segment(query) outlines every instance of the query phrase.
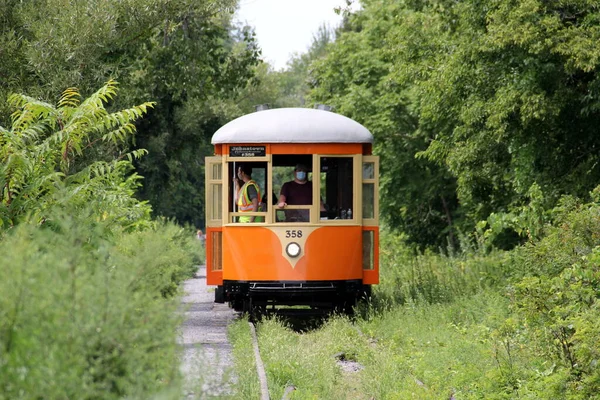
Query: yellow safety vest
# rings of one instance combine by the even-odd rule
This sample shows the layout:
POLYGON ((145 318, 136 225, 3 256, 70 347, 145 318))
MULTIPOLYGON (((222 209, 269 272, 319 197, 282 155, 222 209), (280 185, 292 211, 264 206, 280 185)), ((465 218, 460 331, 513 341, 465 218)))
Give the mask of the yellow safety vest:
MULTIPOLYGON (((250 180, 244 184, 240 190, 237 203, 239 212, 253 212, 253 205, 251 200, 248 194, 248 187, 253 184, 257 192, 257 197, 259 204, 261 199, 260 190, 258 184, 254 180, 250 180)), ((239 216, 239 222, 246 223, 250 222, 252 217, 248 216, 239 216)), ((264 222, 264 217, 254 216, 254 222, 264 222)))

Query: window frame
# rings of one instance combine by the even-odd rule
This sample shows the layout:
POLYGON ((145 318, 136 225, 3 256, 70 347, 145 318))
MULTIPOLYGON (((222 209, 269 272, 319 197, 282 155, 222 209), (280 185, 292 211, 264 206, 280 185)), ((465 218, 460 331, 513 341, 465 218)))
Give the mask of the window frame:
POLYGON ((360 196, 361 208, 360 212, 363 226, 379 226, 379 195, 378 197, 379 189, 379 156, 366 155, 362 157, 360 168, 360 196), (362 216, 363 200, 363 188, 365 183, 372 184, 374 192, 373 195, 373 218, 365 218, 362 216), (374 165, 374 174, 373 178, 363 178, 363 168, 366 163, 370 163, 374 165))
MULTIPOLYGON (((229 193, 231 181, 228 177, 233 177, 233 171, 230 170, 230 163, 245 163, 245 164, 257 162, 266 163, 267 167, 266 172, 266 179, 270 188, 272 184, 272 154, 266 154, 265 156, 253 157, 241 157, 223 156, 223 190, 226 186, 228 190, 223 192, 223 225, 230 226, 230 225, 237 226, 260 226, 272 223, 271 212, 264 211, 254 212, 229 212, 229 193), (265 220, 262 222, 253 222, 249 223, 241 222, 232 222, 233 219, 240 216, 262 216, 265 220)), ((268 204, 272 204, 272 195, 267 192, 267 200, 268 204)))
POLYGON ((211 156, 205 158, 205 196, 206 200, 205 209, 206 227, 221 227, 223 223, 223 199, 224 195, 223 186, 224 182, 223 181, 224 174, 223 173, 223 156, 211 156), (213 202, 214 194, 220 190, 221 205, 220 203, 221 211, 219 218, 213 218, 215 209, 218 205, 213 202), (221 177, 215 177, 214 170, 215 165, 220 167, 221 177))
POLYGON ((362 183, 359 187, 360 178, 362 177, 362 166, 361 159, 362 155, 358 154, 314 154, 313 165, 313 171, 319 171, 318 177, 313 173, 313 184, 317 186, 313 188, 313 204, 316 208, 317 214, 311 213, 311 223, 315 224, 338 225, 356 225, 361 218, 362 206, 359 211, 357 208, 358 201, 362 196, 362 183), (321 182, 320 178, 321 166, 321 162, 323 158, 347 158, 352 159, 352 186, 352 219, 334 219, 320 220, 320 204, 321 182), (312 216, 314 214, 314 221, 312 216))

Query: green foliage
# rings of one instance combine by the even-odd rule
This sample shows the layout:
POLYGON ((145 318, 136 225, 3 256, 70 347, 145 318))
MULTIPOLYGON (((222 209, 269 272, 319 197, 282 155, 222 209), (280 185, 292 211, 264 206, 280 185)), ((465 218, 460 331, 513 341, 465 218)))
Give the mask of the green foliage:
POLYGON ((176 312, 179 302, 172 298, 178 284, 190 274, 192 256, 180 246, 185 240, 182 229, 167 223, 157 224, 156 229, 133 233, 118 232, 106 222, 95 223, 94 214, 74 218, 65 210, 48 217, 53 223, 40 226, 24 223, 5 233, 1 239, 0 280, 0 399, 62 398, 101 399, 146 399, 162 394, 167 398, 179 398, 179 357, 176 340, 180 317, 176 312))
POLYGON ((328 52, 329 45, 335 41, 336 31, 323 23, 313 35, 312 41, 305 53, 295 54, 291 57, 287 64, 287 69, 275 73, 278 79, 278 86, 281 92, 275 102, 275 107, 299 107, 307 105, 312 106, 311 104, 306 104, 306 98, 310 88, 311 72, 314 64, 325 57, 328 52))
MULTIPOLYGON (((562 195, 569 194, 584 198, 600 179, 600 166, 597 162, 600 81, 597 74, 599 50, 594 44, 600 34, 597 28, 600 12, 595 2, 572 0, 558 2, 501 0, 497 1, 402 1, 364 0, 362 10, 350 15, 324 61, 317 63, 311 75, 313 85, 310 101, 333 104, 338 112, 353 118, 367 126, 375 135, 375 152, 381 156, 381 215, 393 227, 408 235, 408 240, 424 246, 457 246, 460 232, 472 232, 479 221, 487 220, 492 214, 517 218, 530 197, 530 189, 536 184, 544 195, 544 208, 551 209, 562 195)), ((535 228, 516 226, 505 230, 499 244, 508 248, 519 242, 519 232, 513 236, 508 230, 535 228)))
POLYGON ((491 213, 486 221, 480 221, 476 227, 476 233, 477 241, 482 247, 489 248, 497 248, 507 250, 511 249, 516 245, 525 240, 540 240, 544 235, 544 230, 547 224, 553 219, 552 210, 547 210, 545 203, 549 202, 548 198, 543 195, 539 186, 534 183, 527 193, 529 199, 529 203, 519 207, 514 208, 512 212, 491 213))
POLYGON ((193 275, 197 268, 201 246, 191 230, 180 227, 171 222, 157 221, 151 229, 133 232, 123 237, 117 244, 119 251, 125 254, 140 267, 152 265, 152 268, 144 267, 144 275, 130 287, 131 290, 152 293, 166 298, 174 296, 178 292, 180 283, 193 275))
MULTIPOLYGON (((373 301, 367 314, 377 317, 379 309, 393 310, 399 305, 420 309, 432 303, 445 303, 443 314, 450 313, 458 303, 506 287, 506 299, 510 301, 510 307, 493 319, 483 320, 480 326, 465 325, 465 329, 482 329, 480 339, 488 346, 497 368, 487 367, 479 388, 471 388, 463 394, 475 397, 506 399, 519 395, 526 398, 592 398, 600 391, 597 365, 600 330, 598 309, 600 277, 600 208, 598 202, 584 204, 571 197, 562 198, 555 209, 546 210, 542 203, 543 196, 535 185, 531 191, 531 203, 504 225, 515 229, 526 228, 527 243, 508 252, 489 251, 482 242, 484 251, 464 253, 447 257, 430 253, 416 254, 404 244, 402 238, 384 233, 381 237, 382 280, 379 286, 375 288, 373 301)), ((461 369, 457 379, 468 373, 468 369, 461 369)), ((596 200, 600 191, 597 187, 592 194, 596 200)), ((434 367, 429 363, 423 368, 427 371, 434 367)), ((402 363, 411 365, 412 360, 403 360, 402 363)), ((428 396, 425 390, 422 399, 428 396)))
POLYGON ((598 36, 597 29, 588 22, 598 18, 598 7, 590 2, 571 1, 546 3, 533 0, 524 2, 504 1, 487 4, 472 2, 462 3, 445 17, 438 13, 445 21, 458 17, 458 23, 454 30, 448 30, 450 47, 434 62, 434 67, 423 82, 423 121, 443 127, 426 153, 430 158, 444 163, 458 177, 460 198, 465 202, 486 203, 497 209, 519 202, 535 180, 552 200, 565 193, 584 195, 593 187, 599 173, 590 150, 598 146, 595 133, 598 116, 596 109, 597 78, 594 69, 577 61, 574 53, 564 51, 563 43, 578 43, 577 50, 587 55, 598 51, 585 38, 598 36))
MULTIPOLYGON (((3 19, 0 30, 0 37, 7 46, 3 46, 4 56, 10 63, 0 66, 1 75, 7 78, 0 94, 6 95, 5 90, 16 92, 26 91, 42 98, 51 98, 66 85, 77 86, 84 93, 89 93, 110 78, 129 83, 130 78, 144 74, 144 70, 132 68, 135 63, 146 54, 149 42, 156 39, 167 45, 171 42, 171 36, 180 35, 193 20, 205 20, 207 26, 233 11, 236 4, 234 0, 213 0, 200 3, 188 0, 75 0, 67 2, 63 0, 48 0, 42 3, 5 1, 0 5, 3 19)), ((166 68, 171 63, 188 69, 190 73, 196 72, 194 63, 181 66, 182 58, 169 60, 164 58, 166 68)), ((193 75, 182 74, 178 79, 194 79, 193 75)))
MULTIPOLYGON (((226 13, 211 14, 210 5, 202 2, 189 2, 188 7, 182 8, 171 20, 160 26, 136 53, 136 59, 128 73, 128 95, 136 101, 151 98, 157 101, 156 109, 140 126, 135 147, 148 149, 149 155, 137 163, 138 171, 145 177, 140 196, 151 203, 156 214, 199 227, 204 226, 204 157, 214 153, 210 141, 213 133, 226 122, 240 115, 235 112, 239 94, 254 74, 254 67, 258 62, 259 51, 254 41, 253 32, 246 29, 236 31, 231 22, 231 15, 226 13)), ((223 2, 213 2, 217 5, 223 2)))
POLYGON ((404 238, 386 230, 382 230, 380 242, 381 284, 375 287, 375 293, 372 306, 385 309, 407 304, 420 303, 436 304, 453 302, 460 298, 473 295, 484 289, 497 287, 505 283, 506 276, 505 265, 507 256, 501 252, 493 252, 489 254, 469 253, 458 255, 442 255, 429 251, 421 253, 407 244, 404 238))
POLYGON ((512 304, 513 317, 505 324, 513 328, 498 332, 498 337, 510 346, 526 345, 531 349, 532 359, 544 366, 542 371, 529 371, 536 378, 529 383, 520 382, 514 387, 537 393, 543 398, 590 398, 596 395, 600 389, 600 377, 596 366, 599 355, 597 344, 600 339, 599 289, 600 283, 600 203, 578 204, 567 199, 556 212, 558 221, 555 226, 548 227, 548 234, 538 242, 532 242, 514 251, 514 262, 515 285, 509 294, 512 304))
POLYGON ((414 49, 440 37, 433 33, 431 38, 420 35, 419 30, 422 25, 435 26, 436 21, 419 13, 412 13, 404 2, 365 2, 364 10, 348 16, 337 37, 324 59, 313 64, 310 77, 312 89, 308 97, 310 102, 330 104, 340 113, 361 122, 373 133, 375 138, 374 153, 381 157, 380 198, 381 215, 389 226, 408 235, 407 240, 422 246, 445 247, 449 244, 453 247, 458 247, 458 235, 460 224, 460 214, 455 193, 455 182, 449 173, 434 163, 424 158, 414 158, 416 154, 426 149, 435 131, 426 126, 419 126, 419 111, 416 97, 412 85, 415 78, 401 78, 397 76, 399 71, 403 71, 404 55, 395 55, 394 50, 403 48, 414 49))
MULTIPOLYGON (((110 78, 122 83, 121 97, 113 100, 111 106, 118 109, 152 99, 157 103, 145 122, 137 124, 139 133, 136 140, 129 140, 123 151, 146 149, 150 152, 147 158, 136 161, 137 171, 146 178, 136 192, 152 204, 155 213, 193 224, 198 227, 203 226, 203 158, 212 153, 210 137, 219 126, 236 115, 228 111, 235 106, 235 96, 252 75, 259 53, 250 31, 236 32, 231 23, 233 12, 238 2, 234 0, 210 0, 201 2, 188 0, 77 0, 71 1, 49 0, 37 2, 0 1, 0 53, 5 61, 0 66, 0 121, 8 119, 9 110, 4 104, 10 93, 28 93, 32 98, 51 99, 66 87, 75 86, 86 96, 110 78)), ((115 151, 113 146, 98 143, 84 154, 84 165, 115 151)))
POLYGON ((25 221, 43 222, 50 207, 60 206, 75 213, 86 207, 94 207, 98 219, 107 220, 119 225, 132 227, 148 220, 150 209, 148 205, 134 198, 135 189, 139 186, 140 177, 132 171, 132 161, 146 153, 142 150, 130 152, 123 151, 124 145, 135 132, 134 122, 147 112, 152 103, 144 103, 138 106, 111 113, 104 106, 116 95, 117 83, 110 81, 88 98, 81 102, 79 92, 73 88, 65 90, 56 107, 24 95, 11 95, 10 104, 15 110, 12 115, 12 126, 8 129, 0 127, 0 227, 5 229, 25 221), (89 151, 102 143, 113 145, 113 152, 105 155, 106 160, 97 159, 88 163, 78 162, 89 151))

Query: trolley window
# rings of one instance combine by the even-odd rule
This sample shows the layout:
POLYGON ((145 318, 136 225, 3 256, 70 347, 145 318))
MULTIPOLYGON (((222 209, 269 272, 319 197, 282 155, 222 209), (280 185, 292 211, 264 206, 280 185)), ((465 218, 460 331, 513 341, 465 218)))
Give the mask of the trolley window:
POLYGON ((229 176, 228 180, 229 184, 228 209, 230 217, 229 223, 256 223, 265 222, 268 196, 266 196, 267 182, 267 162, 245 161, 243 162, 231 161, 227 163, 229 176))
POLYGON ((281 155, 273 155, 272 176, 273 194, 275 209, 274 222, 303 223, 307 223, 311 221, 311 210, 313 202, 313 193, 314 189, 313 174, 313 155, 283 154, 281 155))
POLYGON ((375 232, 374 230, 364 230, 362 233, 363 239, 362 244, 363 242, 363 250, 362 254, 363 258, 363 269, 370 270, 374 269, 374 248, 375 240, 374 236, 375 232))
POLYGON ((320 174, 319 181, 321 199, 323 199, 325 212, 321 212, 321 220, 355 220, 354 196, 355 192, 354 183, 354 157, 334 156, 320 156, 320 174))
POLYGON ((362 169, 362 211, 363 225, 370 226, 378 226, 378 199, 377 195, 378 191, 379 159, 377 156, 363 156, 362 169))
POLYGON ((215 227, 222 225, 222 192, 223 183, 222 178, 222 170, 221 157, 218 156, 214 157, 206 157, 205 169, 206 173, 205 187, 207 203, 206 204, 206 218, 207 226, 215 227))

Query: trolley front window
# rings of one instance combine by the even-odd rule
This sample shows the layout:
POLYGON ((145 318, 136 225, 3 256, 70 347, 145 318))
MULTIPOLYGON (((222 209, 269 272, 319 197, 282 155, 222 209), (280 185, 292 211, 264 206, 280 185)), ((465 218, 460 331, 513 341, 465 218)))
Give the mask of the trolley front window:
POLYGON ((265 222, 268 201, 268 197, 267 162, 251 161, 245 161, 241 162, 231 161, 228 164, 229 184, 228 209, 231 223, 256 223, 265 222))
POLYGON ((305 154, 282 154, 280 155, 273 155, 272 178, 273 186, 273 192, 275 212, 275 222, 288 223, 307 223, 311 222, 311 216, 313 200, 313 192, 315 188, 313 169, 313 156, 305 154))
POLYGON ((321 212, 321 220, 353 220, 355 217, 354 196, 354 157, 332 156, 322 156, 320 159, 320 194, 324 204, 325 212, 321 212))

